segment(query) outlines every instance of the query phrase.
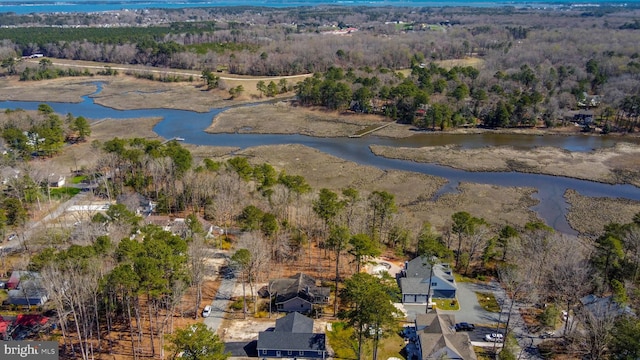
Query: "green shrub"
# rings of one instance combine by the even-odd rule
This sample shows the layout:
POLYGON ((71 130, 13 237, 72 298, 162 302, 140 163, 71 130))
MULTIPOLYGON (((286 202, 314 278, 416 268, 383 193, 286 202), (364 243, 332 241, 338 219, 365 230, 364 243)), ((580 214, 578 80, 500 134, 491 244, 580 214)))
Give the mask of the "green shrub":
POLYGON ((560 311, 555 305, 551 305, 546 307, 542 313, 538 317, 538 318, 542 326, 549 328, 556 328, 557 321, 560 315, 560 311))

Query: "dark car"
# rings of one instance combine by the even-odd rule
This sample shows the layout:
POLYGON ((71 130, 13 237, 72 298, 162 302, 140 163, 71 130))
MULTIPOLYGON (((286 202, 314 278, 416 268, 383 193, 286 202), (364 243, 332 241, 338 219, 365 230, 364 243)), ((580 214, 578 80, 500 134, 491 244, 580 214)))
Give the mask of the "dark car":
POLYGON ((474 324, 471 324, 466 322, 463 322, 455 324, 455 329, 457 332, 464 331, 473 331, 475 328, 474 324))
POLYGON ((231 266, 227 265, 224 265, 219 268, 219 273, 223 279, 233 279, 235 276, 234 270, 231 266))

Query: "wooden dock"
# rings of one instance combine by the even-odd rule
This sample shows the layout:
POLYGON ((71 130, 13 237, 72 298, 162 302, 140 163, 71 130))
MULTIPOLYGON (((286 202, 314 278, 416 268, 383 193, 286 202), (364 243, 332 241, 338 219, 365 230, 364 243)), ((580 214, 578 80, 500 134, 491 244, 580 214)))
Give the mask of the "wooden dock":
POLYGON ((185 139, 181 137, 175 137, 168 139, 162 142, 161 144, 163 145, 168 143, 172 141, 184 141, 185 139))
POLYGON ((350 138, 359 138, 379 130, 391 125, 394 122, 389 122, 371 129, 366 129, 362 132, 360 134, 360 132, 347 136, 350 138))

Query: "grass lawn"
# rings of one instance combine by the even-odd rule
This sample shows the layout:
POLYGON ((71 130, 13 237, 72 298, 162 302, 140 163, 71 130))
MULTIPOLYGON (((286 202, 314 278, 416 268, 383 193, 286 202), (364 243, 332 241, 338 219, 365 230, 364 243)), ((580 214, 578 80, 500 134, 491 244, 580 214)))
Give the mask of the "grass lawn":
POLYGON ((50 191, 51 196, 55 198, 59 198, 72 197, 80 193, 81 189, 69 187, 63 187, 59 188, 51 188, 50 191))
POLYGON ((436 303, 436 307, 441 310, 449 310, 456 311, 460 309, 458 301, 454 299, 434 299, 432 300, 436 303))
POLYGON ((474 346, 474 351, 476 354, 478 360, 491 360, 495 358, 491 351, 481 347, 474 346))
MULTIPOLYGON (((345 323, 340 322, 332 323, 332 330, 327 333, 328 343, 334 353, 334 358, 339 359, 356 359, 358 343, 353 334, 353 329, 347 327, 345 323)), ((403 338, 396 332, 388 334, 379 341, 377 354, 379 359, 387 359, 391 357, 404 358, 400 353, 405 345, 403 338)), ((365 339, 362 354, 364 358, 371 358, 373 353, 373 339, 365 339)))
POLYGON ((497 302, 493 293, 476 292, 476 295, 478 299, 479 304, 487 311, 494 312, 500 312, 500 308, 497 302))
POLYGON ((74 184, 79 184, 86 179, 87 179, 87 177, 86 175, 83 175, 79 176, 75 176, 71 178, 71 183, 74 184))

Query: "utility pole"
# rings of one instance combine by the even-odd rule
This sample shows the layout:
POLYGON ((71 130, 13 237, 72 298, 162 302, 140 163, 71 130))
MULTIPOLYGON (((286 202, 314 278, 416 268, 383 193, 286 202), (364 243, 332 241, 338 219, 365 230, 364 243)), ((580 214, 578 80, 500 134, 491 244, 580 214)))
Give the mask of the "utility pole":
POLYGON ((428 283, 427 302, 426 309, 425 313, 429 313, 429 309, 431 302, 431 288, 432 284, 433 270, 435 259, 432 257, 427 260, 427 261, 430 266, 429 282, 428 283))
POLYGON ((272 296, 271 285, 271 281, 270 281, 268 286, 269 298, 269 318, 271 318, 272 312, 272 296))
MULTIPOLYGON (((498 321, 496 327, 496 336, 499 332, 499 329, 501 321, 502 312, 503 308, 502 307, 504 302, 503 299, 497 299, 498 304, 500 309, 498 321)), ((494 355, 496 354, 496 350, 498 339, 497 337, 496 337, 493 342, 494 342, 493 347, 493 351, 494 355)), ((507 339, 503 339, 503 341, 505 340, 507 339)))

